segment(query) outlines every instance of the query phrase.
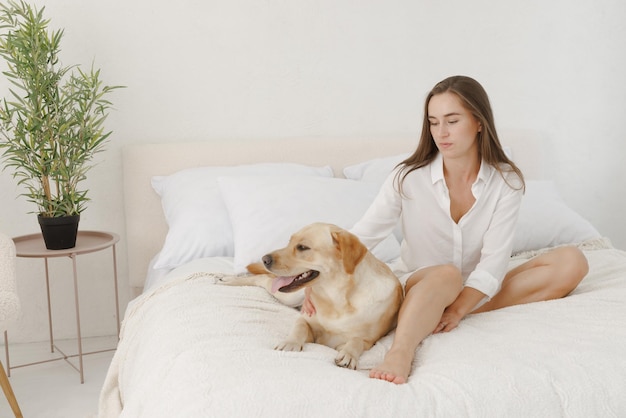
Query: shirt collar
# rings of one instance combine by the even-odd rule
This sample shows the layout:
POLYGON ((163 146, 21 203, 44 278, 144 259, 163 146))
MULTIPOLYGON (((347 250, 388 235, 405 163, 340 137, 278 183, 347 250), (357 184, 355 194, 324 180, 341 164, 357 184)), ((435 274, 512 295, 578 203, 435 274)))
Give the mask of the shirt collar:
MULTIPOLYGON (((442 181, 445 183, 443 169, 443 158, 442 154, 438 152, 436 157, 430 165, 431 169, 431 174, 432 184, 436 184, 437 182, 442 181)), ((488 164, 483 160, 481 164, 477 178, 475 184, 481 182, 486 183, 494 169, 490 164, 488 164)))
POLYGON ((488 181, 494 169, 495 168, 483 160, 481 161, 481 165, 477 178, 477 183, 479 180, 485 183, 488 181))
POLYGON ((438 152, 435 158, 430 165, 431 173, 432 183, 435 184, 440 181, 444 181, 443 164, 443 159, 442 154, 438 152))

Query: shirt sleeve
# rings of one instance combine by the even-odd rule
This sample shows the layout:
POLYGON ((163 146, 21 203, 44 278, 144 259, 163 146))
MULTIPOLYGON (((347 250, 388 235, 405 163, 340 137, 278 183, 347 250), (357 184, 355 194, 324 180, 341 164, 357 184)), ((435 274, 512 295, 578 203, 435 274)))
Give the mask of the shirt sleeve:
MULTIPOLYGON (((483 293, 490 299, 500 290, 509 262, 513 246, 514 233, 523 194, 523 189, 514 189, 506 184, 502 188, 502 194, 498 201, 489 227, 484 236, 480 260, 473 272, 467 278, 464 286, 476 289, 483 293)), ((508 182, 517 182, 517 177, 508 176, 508 182)))
POLYGON ((401 196, 397 188, 396 176, 397 168, 387 177, 376 197, 361 219, 349 230, 359 238, 366 247, 371 249, 392 233, 399 220, 401 212, 401 196))

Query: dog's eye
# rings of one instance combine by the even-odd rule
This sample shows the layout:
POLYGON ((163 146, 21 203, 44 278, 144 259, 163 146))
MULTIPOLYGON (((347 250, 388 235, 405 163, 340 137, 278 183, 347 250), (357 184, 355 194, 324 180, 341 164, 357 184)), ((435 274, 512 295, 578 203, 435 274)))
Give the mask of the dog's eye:
POLYGON ((304 245, 300 244, 299 243, 296 247, 297 250, 300 251, 306 251, 310 249, 310 248, 304 245))

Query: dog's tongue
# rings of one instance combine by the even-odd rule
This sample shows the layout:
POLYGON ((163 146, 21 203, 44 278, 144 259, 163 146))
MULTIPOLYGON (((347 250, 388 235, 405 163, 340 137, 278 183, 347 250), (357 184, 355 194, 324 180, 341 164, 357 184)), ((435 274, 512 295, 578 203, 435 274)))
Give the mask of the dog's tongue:
POLYGON ((271 290, 273 294, 281 288, 290 284, 294 281, 297 276, 279 276, 274 279, 272 283, 272 288, 271 290))

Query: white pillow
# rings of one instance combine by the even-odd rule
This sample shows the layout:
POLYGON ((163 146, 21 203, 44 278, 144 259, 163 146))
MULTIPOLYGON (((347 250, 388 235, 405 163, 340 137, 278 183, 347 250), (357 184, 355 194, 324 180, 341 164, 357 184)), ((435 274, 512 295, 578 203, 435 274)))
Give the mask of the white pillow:
POLYGON ((223 167, 203 167, 186 169, 168 176, 152 177, 152 186, 160 197, 165 217, 169 228, 164 245, 154 264, 155 269, 167 268, 171 269, 194 259, 211 256, 230 256, 234 254, 232 230, 226 208, 220 194, 217 183, 218 177, 248 175, 261 176, 265 175, 282 176, 290 178, 296 176, 316 176, 333 177, 331 166, 316 167, 287 163, 261 163, 257 164, 223 167))
POLYGON ((377 158, 353 165, 345 167, 343 171, 344 176, 348 179, 372 182, 381 185, 396 166, 410 156, 410 153, 406 153, 388 157, 377 158))
POLYGON ((521 204, 514 240, 513 253, 539 249, 561 245, 579 243, 588 239, 597 238, 602 235, 585 219, 569 207, 561 198, 554 183, 550 181, 532 181, 526 181, 526 191, 521 204))
MULTIPOLYGON (((367 209, 377 194, 379 187, 375 184, 336 178, 308 177, 286 177, 264 176, 262 177, 223 177, 218 180, 223 199, 228 209, 233 230, 235 247, 234 266, 237 273, 244 272, 247 265, 260 260, 262 256, 276 249, 285 247, 294 232, 313 222, 327 222, 349 229, 356 223, 367 209)), ((375 256, 384 261, 391 261, 399 256, 399 242, 391 235, 372 250, 375 256)))

